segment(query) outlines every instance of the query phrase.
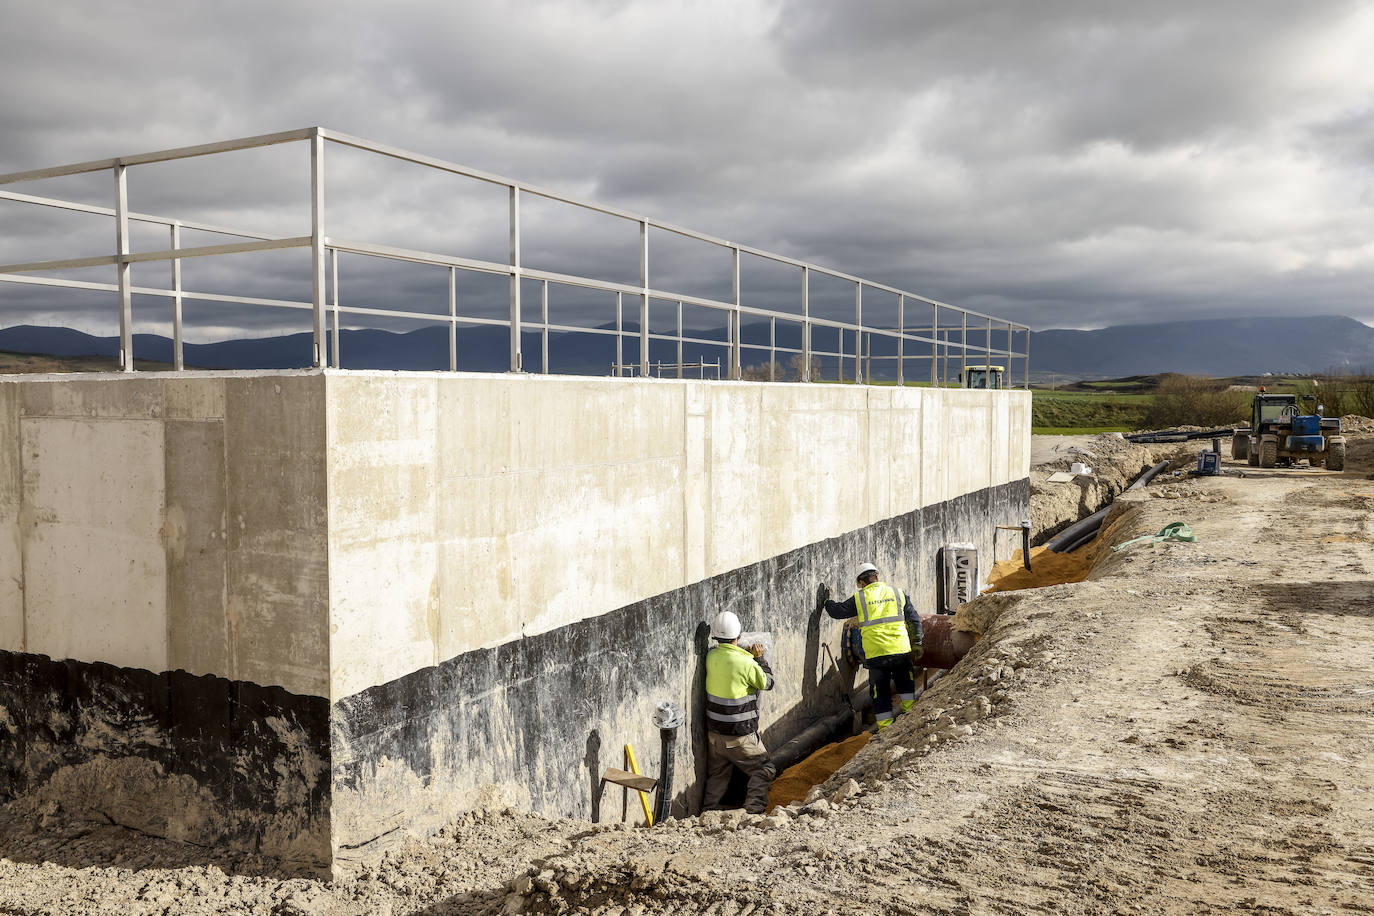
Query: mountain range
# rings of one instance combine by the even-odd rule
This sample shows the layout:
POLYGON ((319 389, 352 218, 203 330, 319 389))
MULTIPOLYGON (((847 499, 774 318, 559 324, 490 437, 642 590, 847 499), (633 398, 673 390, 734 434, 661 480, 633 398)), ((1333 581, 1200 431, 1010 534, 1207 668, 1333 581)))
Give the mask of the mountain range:
MULTIPOLYGON (((1033 332, 1031 346, 1033 377, 1107 378, 1173 372, 1220 377, 1272 373, 1312 374, 1334 369, 1374 369, 1374 328, 1344 316, 1213 319, 1115 326, 1094 330, 1053 329, 1033 332)), ((404 333, 375 330, 342 330, 340 347, 345 368, 404 369, 446 369, 448 365, 448 328, 436 326, 404 333)), ((312 335, 305 333, 183 345, 188 368, 297 368, 311 365, 312 335)), ((68 328, 21 325, 0 329, 0 351, 67 357, 116 355, 118 338, 94 336, 68 328)), ((608 375, 616 356, 614 337, 593 334, 551 333, 549 343, 551 372, 608 375)), ((472 371, 504 371, 509 364, 507 330, 493 325, 458 330, 459 368, 472 371)), ((139 359, 171 363, 173 342, 159 335, 135 334, 133 350, 139 359)), ((723 345, 686 345, 684 362, 713 361, 724 354, 723 345)), ((524 335, 525 367, 537 370, 541 359, 538 333, 524 335)), ((767 325, 744 326, 741 339, 746 342, 767 340, 767 325)), ((676 357, 674 344, 653 342, 650 356, 666 361, 676 357)), ((623 358, 630 363, 638 359, 635 336, 626 335, 623 358)), ((893 362, 874 361, 874 377, 892 376, 893 362)), ((757 365, 767 359, 765 351, 745 350, 744 363, 757 365)), ((916 357, 929 351, 909 343, 905 352, 916 357)), ((800 341, 785 339, 779 327, 778 346, 796 346, 800 341)), ((896 352, 875 342, 875 354, 896 352)))

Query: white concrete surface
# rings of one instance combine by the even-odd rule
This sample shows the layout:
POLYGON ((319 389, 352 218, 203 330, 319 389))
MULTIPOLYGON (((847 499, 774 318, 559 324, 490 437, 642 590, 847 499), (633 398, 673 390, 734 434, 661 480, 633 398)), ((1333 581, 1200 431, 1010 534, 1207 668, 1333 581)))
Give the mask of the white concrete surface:
POLYGON ((328 378, 331 695, 336 700, 466 652, 547 631, 929 505, 1027 476, 1030 394, 938 389, 460 374, 330 372, 328 378))
POLYGON ((0 377, 0 648, 157 671, 179 669, 277 686, 302 694, 326 695, 328 681, 327 586, 325 579, 324 446, 324 381, 320 374, 230 372, 180 376, 108 374, 0 377))
POLYGON ((159 670, 180 668, 338 699, 466 652, 565 625, 920 508, 1027 476, 1029 450, 1030 394, 944 389, 329 370, 171 375, 10 376, 0 379, 0 648, 159 670))

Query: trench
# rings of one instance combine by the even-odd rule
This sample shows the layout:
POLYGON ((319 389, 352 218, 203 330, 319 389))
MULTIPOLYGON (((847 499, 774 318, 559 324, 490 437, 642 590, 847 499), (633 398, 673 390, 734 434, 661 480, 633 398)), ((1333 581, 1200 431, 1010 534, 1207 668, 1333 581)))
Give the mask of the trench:
MULTIPOLYGON (((861 751, 874 734, 866 725, 872 721, 872 699, 866 697, 862 707, 842 712, 809 728, 778 749, 774 756, 780 771, 769 794, 769 810, 805 799, 812 788, 823 783, 861 751), (812 733, 809 749, 801 752, 788 746, 802 742, 812 733), (819 728, 829 723, 829 731, 819 728)), ((1030 549, 1030 566, 1027 570, 1020 547, 1009 558, 993 565, 988 577, 988 586, 982 594, 1047 587, 1086 580, 1098 557, 1106 518, 1115 500, 1111 499, 1094 512, 1086 514, 1041 545, 1030 549)), ((1141 488, 1171 465, 1173 458, 1161 461, 1139 474, 1127 489, 1141 488)), ((917 700, 947 669, 924 668, 918 678, 917 700)))

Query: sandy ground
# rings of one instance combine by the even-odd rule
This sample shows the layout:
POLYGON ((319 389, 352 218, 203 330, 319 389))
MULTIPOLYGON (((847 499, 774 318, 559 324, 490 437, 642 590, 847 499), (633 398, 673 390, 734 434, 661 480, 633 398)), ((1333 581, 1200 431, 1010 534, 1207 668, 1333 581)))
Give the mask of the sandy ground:
POLYGON ((333 885, 261 874, 261 863, 215 860, 212 851, 193 851, 59 811, 35 812, 12 804, 0 820, 0 913, 271 913, 275 914, 682 913, 1374 913, 1374 478, 1374 436, 1351 443, 1347 472, 1245 469, 1247 477, 1172 479, 1123 496, 1097 546, 1098 560, 1084 582, 986 596, 960 610, 960 624, 983 635, 967 658, 808 799, 764 817, 715 813, 646 830, 543 819, 506 812, 483 812, 333 885), (1199 541, 1141 544, 1113 553, 1110 545, 1186 520, 1199 541))

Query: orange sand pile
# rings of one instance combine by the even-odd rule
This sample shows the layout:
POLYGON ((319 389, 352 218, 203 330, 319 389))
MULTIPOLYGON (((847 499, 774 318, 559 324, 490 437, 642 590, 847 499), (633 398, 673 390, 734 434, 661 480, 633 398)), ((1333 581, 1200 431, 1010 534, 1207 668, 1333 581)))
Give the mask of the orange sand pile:
POLYGON ((1043 587, 1065 583, 1080 582, 1086 578, 1096 554, 1096 538, 1072 553, 1054 553, 1044 546, 1032 548, 1031 555, 1032 571, 1025 570, 1022 560, 1022 553, 1018 548, 1009 559, 998 563, 994 566, 989 578, 990 586, 989 591, 1007 591, 1043 587))
POLYGON ((867 732, 862 732, 844 741, 827 745, 818 750, 801 762, 788 769, 773 782, 769 797, 769 811, 778 806, 785 806, 795 800, 802 800, 812 787, 823 782, 858 753, 873 736, 867 732))

